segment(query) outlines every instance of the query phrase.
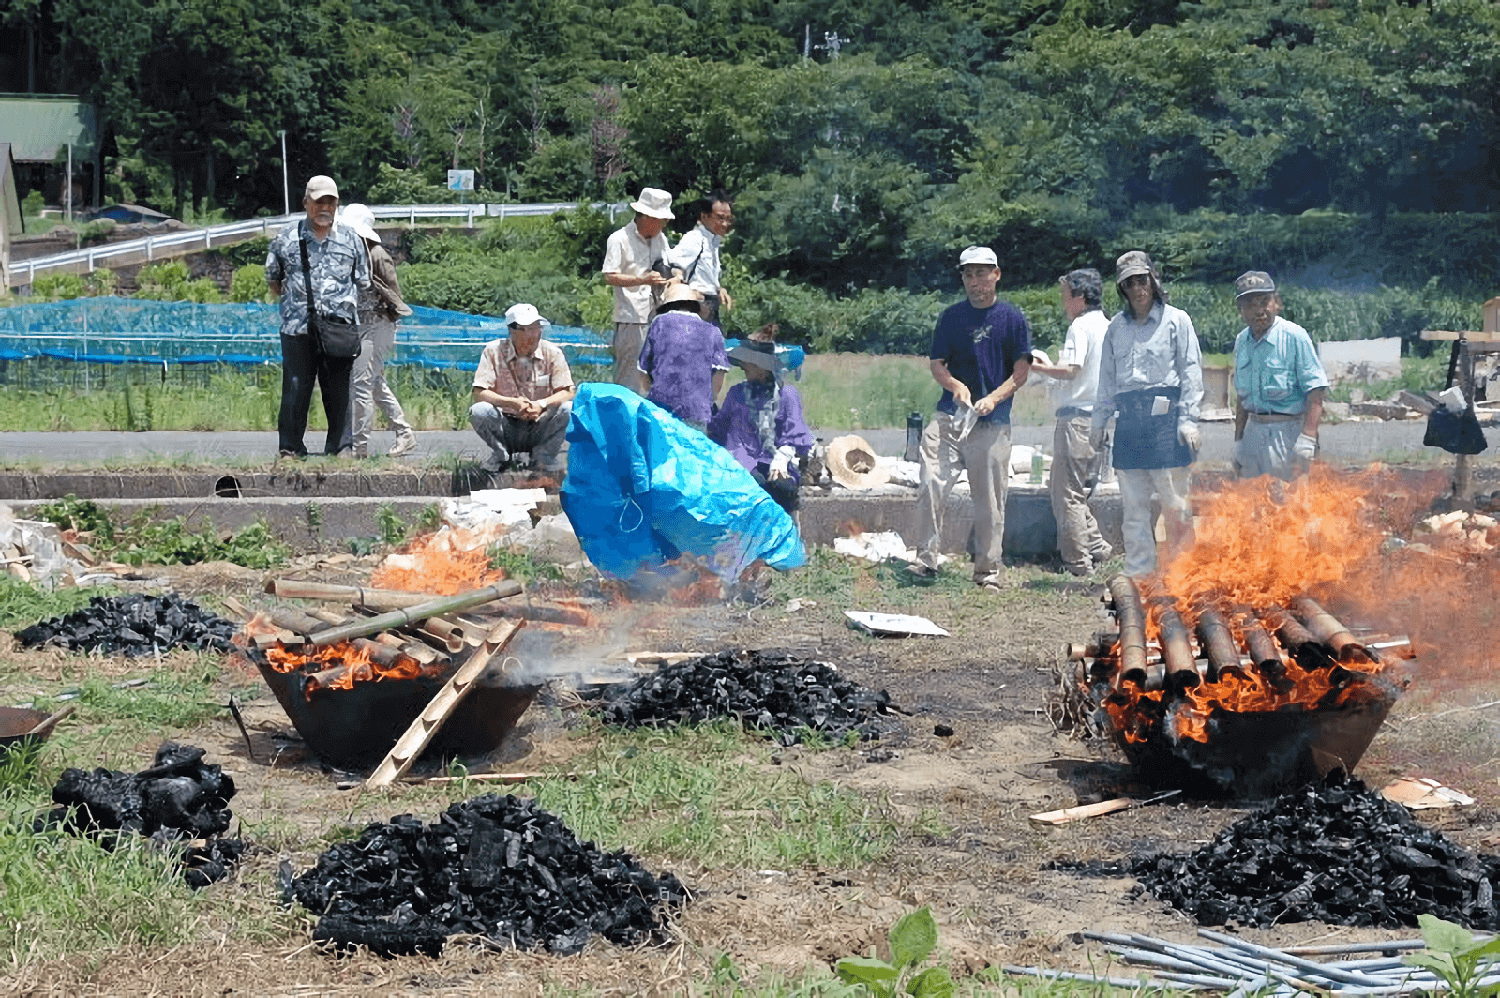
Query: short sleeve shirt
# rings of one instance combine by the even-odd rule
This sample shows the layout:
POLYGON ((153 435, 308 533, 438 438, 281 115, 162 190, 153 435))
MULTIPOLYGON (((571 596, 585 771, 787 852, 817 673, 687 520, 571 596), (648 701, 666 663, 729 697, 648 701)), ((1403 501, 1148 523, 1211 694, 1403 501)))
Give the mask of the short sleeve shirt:
POLYGON ((682 237, 677 247, 670 251, 667 259, 671 265, 682 270, 686 281, 690 286, 706 295, 717 295, 721 284, 721 239, 700 222, 695 228, 682 237))
POLYGON ((508 397, 522 397, 535 401, 543 399, 574 384, 568 364, 561 348, 545 339, 540 341, 532 357, 518 357, 509 338, 489 342, 484 348, 472 383, 475 388, 487 389, 508 397))
POLYGON ((338 316, 352 322, 357 321, 358 292, 371 284, 371 263, 362 239, 349 227, 336 222, 322 241, 300 222, 283 228, 271 242, 265 265, 267 282, 281 281, 280 310, 282 336, 306 335, 308 314, 307 283, 304 279, 299 241, 305 232, 312 279, 313 297, 320 314, 338 316))
MULTIPOLYGON (((641 276, 650 272, 655 261, 666 257, 669 250, 669 244, 663 232, 649 240, 642 238, 634 220, 608 237, 602 272, 634 276, 641 276)), ((653 305, 653 290, 649 285, 632 287, 614 287, 614 320, 618 323, 644 324, 649 322, 653 305)))
POLYGON ((1314 344, 1305 329, 1278 316, 1259 342, 1246 326, 1238 335, 1235 344, 1235 391, 1243 406, 1254 412, 1299 415, 1305 411, 1307 392, 1330 385, 1314 344))
POLYGON ((1090 410, 1097 395, 1103 340, 1109 325, 1109 319, 1101 309, 1092 309, 1073 320, 1066 334, 1064 345, 1057 361, 1059 366, 1076 366, 1080 369, 1071 381, 1062 381, 1056 395, 1058 407, 1068 406, 1084 410, 1090 410))
MULTIPOLYGON (((971 397, 976 399, 992 392, 1010 376, 1017 361, 1029 356, 1031 345, 1029 324, 1021 312, 1008 302, 997 300, 991 307, 980 309, 963 300, 945 310, 939 319, 929 354, 930 360, 943 360, 950 374, 970 389, 971 397)), ((994 407, 981 421, 1009 424, 1013 395, 994 407)), ((952 393, 945 389, 937 406, 939 412, 951 413, 956 410, 952 393)))
POLYGON ((723 336, 719 329, 697 315, 681 311, 669 311, 657 316, 649 328, 639 356, 638 368, 653 379, 648 400, 669 410, 680 419, 701 425, 706 424, 712 415, 713 399, 712 383, 714 372, 728 370, 730 366, 723 336))

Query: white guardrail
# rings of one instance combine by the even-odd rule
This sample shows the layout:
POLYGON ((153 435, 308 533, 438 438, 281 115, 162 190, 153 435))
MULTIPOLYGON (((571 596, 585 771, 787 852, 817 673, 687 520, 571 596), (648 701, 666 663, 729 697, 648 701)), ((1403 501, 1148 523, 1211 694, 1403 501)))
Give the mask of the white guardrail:
MULTIPOLYGON (((173 256, 241 241, 261 235, 271 237, 282 228, 305 217, 302 212, 156 235, 23 260, 12 260, 6 278, 12 288, 32 283, 38 275, 54 270, 89 271, 108 265, 153 261, 159 256, 173 256)), ((414 225, 418 219, 464 219, 471 228, 476 218, 497 218, 546 216, 578 207, 577 203, 507 204, 481 204, 401 205, 371 206, 376 219, 404 221, 414 225)), ((614 214, 627 208, 626 204, 593 203, 592 207, 614 214)))

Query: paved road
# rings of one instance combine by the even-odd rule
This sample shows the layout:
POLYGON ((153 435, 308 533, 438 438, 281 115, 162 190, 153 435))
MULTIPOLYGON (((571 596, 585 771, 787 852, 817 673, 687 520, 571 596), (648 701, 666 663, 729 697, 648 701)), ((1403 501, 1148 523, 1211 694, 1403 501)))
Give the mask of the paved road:
MULTIPOLYGON (((0 432, 0 459, 10 462, 81 466, 121 460, 136 464, 154 458, 169 464, 225 462, 238 465, 269 461, 275 456, 277 441, 275 432, 99 432, 0 432)), ((1324 458, 1346 464, 1442 457, 1438 452, 1421 447, 1425 421, 1341 423, 1322 427, 1321 435, 1324 458)), ((466 431, 418 431, 418 448, 403 460, 422 463, 446 463, 459 459, 479 459, 485 452, 476 435, 466 431)), ((1227 467, 1233 451, 1231 423, 1204 423, 1202 463, 1227 467)), ((905 429, 858 430, 878 452, 893 457, 905 451, 905 429)), ((1052 426, 1015 426, 1013 441, 1019 444, 1051 446, 1052 426)), ((382 453, 394 440, 394 433, 376 432, 371 441, 371 453, 382 453)), ((849 430, 818 430, 825 442, 849 430)), ((309 432, 307 439, 310 447, 321 441, 321 432, 309 432)))

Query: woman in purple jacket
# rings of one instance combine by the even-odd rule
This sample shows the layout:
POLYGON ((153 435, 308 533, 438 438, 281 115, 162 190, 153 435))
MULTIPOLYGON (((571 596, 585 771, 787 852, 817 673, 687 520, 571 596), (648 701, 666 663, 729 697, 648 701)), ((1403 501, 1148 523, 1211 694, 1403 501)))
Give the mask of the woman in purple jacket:
POLYGON ((709 437, 726 448, 785 511, 793 512, 797 509, 800 474, 796 459, 806 455, 816 441, 803 419, 800 395, 795 387, 784 384, 785 366, 775 353, 774 324, 760 330, 727 354, 730 361, 744 369, 746 381, 730 387, 723 403, 708 425, 709 437))

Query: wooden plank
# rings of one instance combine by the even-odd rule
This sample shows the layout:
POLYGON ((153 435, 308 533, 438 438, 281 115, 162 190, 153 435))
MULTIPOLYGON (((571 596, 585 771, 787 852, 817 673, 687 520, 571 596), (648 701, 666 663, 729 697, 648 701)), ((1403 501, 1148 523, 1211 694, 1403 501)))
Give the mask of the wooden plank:
POLYGON ((365 782, 364 789, 371 790, 386 786, 402 777, 440 729, 486 668, 493 655, 502 650, 524 625, 524 621, 506 620, 492 629, 482 644, 442 687, 365 782))
POLYGON ((1500 332, 1484 331, 1464 331, 1424 330, 1420 331, 1420 338, 1424 340, 1437 341, 1452 341, 1464 339, 1476 342, 1495 342, 1500 341, 1500 332))
POLYGON ((1124 797, 1099 802, 1030 815, 1029 820, 1038 824, 1057 825, 1076 820, 1094 817, 1130 808, 1138 802, 1132 798, 1124 797))

